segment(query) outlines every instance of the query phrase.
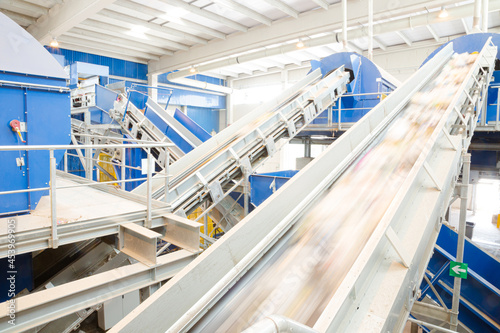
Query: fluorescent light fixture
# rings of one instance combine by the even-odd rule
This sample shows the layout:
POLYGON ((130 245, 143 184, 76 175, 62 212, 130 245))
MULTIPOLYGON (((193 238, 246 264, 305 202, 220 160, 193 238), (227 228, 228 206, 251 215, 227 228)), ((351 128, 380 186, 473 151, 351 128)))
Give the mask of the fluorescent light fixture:
POLYGON ((440 18, 445 18, 449 16, 449 15, 444 6, 440 8, 442 9, 441 10, 438 16, 440 18))
POLYGON ((52 47, 56 47, 55 48, 59 47, 59 45, 58 41, 54 38, 53 38, 50 43, 49 45, 52 47))

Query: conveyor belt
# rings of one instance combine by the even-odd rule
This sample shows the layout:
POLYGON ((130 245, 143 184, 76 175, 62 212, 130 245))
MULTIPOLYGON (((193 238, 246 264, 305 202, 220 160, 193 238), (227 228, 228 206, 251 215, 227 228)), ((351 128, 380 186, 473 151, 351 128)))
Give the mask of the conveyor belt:
MULTIPOLYGON (((168 200, 176 213, 181 215, 188 214, 204 202, 209 199, 211 203, 210 209, 214 207, 241 183, 245 172, 250 173, 278 150, 284 142, 279 141, 283 137, 291 138, 314 119, 320 113, 334 103, 338 96, 345 93, 348 75, 341 67, 322 79, 319 70, 312 73, 284 94, 284 98, 271 107, 267 106, 253 112, 203 144, 173 165, 170 171, 172 178, 169 184, 168 200)), ((164 194, 163 182, 161 179, 153 183, 153 198, 162 199, 164 194)), ((140 186, 134 192, 145 195, 145 186, 140 186)))
POLYGON ((110 332, 132 332, 140 330, 177 332, 182 331, 241 331, 266 316, 280 314, 305 324, 320 332, 401 331, 406 321, 433 247, 461 165, 462 151, 469 145, 491 75, 497 50, 489 41, 478 55, 452 58, 452 47, 446 47, 390 96, 381 103, 322 154, 213 246, 114 328, 110 332), (163 309, 167 304, 175 304, 167 313, 163 309), (371 190, 382 188, 380 193, 371 190))

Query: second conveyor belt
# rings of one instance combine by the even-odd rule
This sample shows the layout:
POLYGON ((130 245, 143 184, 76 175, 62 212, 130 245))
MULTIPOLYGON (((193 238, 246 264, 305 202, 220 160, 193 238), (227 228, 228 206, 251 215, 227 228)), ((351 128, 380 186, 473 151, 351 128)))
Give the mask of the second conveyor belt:
POLYGON ((476 123, 484 91, 489 82, 497 48, 487 44, 479 55, 452 57, 452 48, 446 48, 400 88, 351 129, 324 153, 194 262, 192 266, 175 277, 164 287, 116 326, 112 331, 132 332, 139 328, 172 332, 185 331, 242 331, 267 316, 279 314, 320 331, 400 331, 406 321, 430 255, 461 164, 462 149, 467 148, 476 123), (176 304, 158 321, 153 320, 167 304, 176 304))

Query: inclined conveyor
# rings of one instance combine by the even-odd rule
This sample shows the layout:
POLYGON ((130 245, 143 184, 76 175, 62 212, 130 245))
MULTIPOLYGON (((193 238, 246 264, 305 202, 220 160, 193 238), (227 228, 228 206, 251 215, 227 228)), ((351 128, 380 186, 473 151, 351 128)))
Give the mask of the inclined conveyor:
POLYGON ((294 327, 294 332, 331 332, 402 331, 415 300, 449 203, 478 119, 492 73, 497 50, 489 39, 479 54, 454 56, 452 45, 445 47, 399 88, 364 117, 325 151, 271 197, 111 330, 111 332, 162 331, 173 332, 224 331, 273 332, 280 325, 294 327))

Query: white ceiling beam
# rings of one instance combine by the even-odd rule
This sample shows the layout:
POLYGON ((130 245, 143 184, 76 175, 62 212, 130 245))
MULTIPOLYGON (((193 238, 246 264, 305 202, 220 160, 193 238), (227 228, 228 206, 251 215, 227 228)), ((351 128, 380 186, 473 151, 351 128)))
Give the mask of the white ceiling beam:
POLYGON ((301 60, 296 58, 289 54, 284 54, 280 56, 289 63, 294 63, 292 64, 300 65, 302 61, 301 60))
POLYGON ((236 78, 240 75, 238 73, 225 69, 219 69, 215 71, 217 73, 218 71, 218 73, 227 77, 232 77, 236 78))
POLYGON ((149 58, 145 58, 127 54, 120 52, 105 51, 97 48, 91 48, 93 47, 72 44, 59 41, 59 47, 65 49, 104 56, 114 58, 131 61, 146 64, 149 60, 149 58))
POLYGON ((13 20, 17 23, 22 26, 29 26, 29 25, 34 23, 35 22, 35 18, 31 17, 21 14, 4 9, 0 9, 0 13, 1 12, 13 20))
POLYGON ((0 0, 0 7, 17 12, 21 12, 21 14, 32 16, 36 18, 40 17, 40 16, 48 14, 48 9, 38 5, 17 0, 0 0))
POLYGON ((159 47, 172 48, 182 50, 187 50, 190 48, 183 44, 151 35, 146 33, 142 37, 134 36, 127 34, 122 25, 120 27, 112 24, 89 19, 76 26, 83 29, 101 33, 105 33, 116 37, 123 38, 130 40, 135 41, 154 44, 159 47))
POLYGON ((73 45, 78 46, 88 47, 95 50, 99 50, 136 57, 144 59, 154 60, 159 58, 158 56, 142 51, 131 50, 127 48, 113 46, 101 43, 82 39, 70 36, 63 35, 58 38, 58 41, 64 43, 73 45))
POLYGON ((384 52, 387 48, 387 46, 380 40, 381 39, 377 37, 373 37, 374 41, 376 42, 380 49, 384 50, 384 52))
POLYGON ((302 50, 301 53, 305 55, 307 60, 313 60, 320 61, 321 59, 322 58, 312 52, 307 50, 302 50))
POLYGON ((464 28, 464 30, 467 35, 470 34, 470 30, 468 25, 465 19, 466 18, 461 18, 461 21, 464 28))
POLYGON ((439 36, 436 32, 430 25, 426 25, 426 26, 428 30, 436 41, 439 41, 439 36))
POLYGON ((155 30, 162 33, 173 36, 183 39, 202 44, 206 44, 207 40, 184 32, 157 24, 148 22, 138 18, 116 12, 109 10, 105 9, 101 11, 100 10, 99 15, 125 23, 132 27, 134 27, 129 25, 141 26, 153 30, 155 30))
POLYGON ((170 50, 142 43, 138 41, 132 41, 122 38, 111 36, 106 33, 99 33, 78 28, 74 28, 62 36, 69 36, 78 38, 82 38, 98 42, 101 41, 105 44, 128 48, 133 50, 150 52, 150 53, 158 55, 173 55, 173 52, 170 50))
POLYGON ((403 32, 399 31, 395 31, 395 32, 407 45, 411 47, 412 46, 412 42, 403 32))
POLYGON ((264 24, 269 26, 272 24, 272 20, 269 18, 251 9, 236 2, 229 0, 211 0, 216 4, 227 8, 237 12, 250 18, 256 21, 264 24))
POLYGON ((353 41, 349 41, 347 44, 349 50, 350 49, 355 52, 359 54, 363 54, 363 50, 356 45, 353 41))
MULTIPOLYGON (((331 4, 328 11, 320 10, 313 10, 301 14, 298 19, 292 20, 287 19, 275 21, 270 27, 262 25, 256 27, 244 34, 230 34, 226 40, 213 40, 205 46, 191 48, 189 53, 180 52, 171 57, 164 57, 158 62, 151 62, 149 68, 151 73, 162 73, 173 70, 185 68, 193 64, 213 62, 224 57, 228 57, 271 45, 283 43, 291 40, 326 32, 330 32, 341 28, 342 23, 340 15, 331 14, 340 10, 340 4, 331 4)), ((433 0, 429 1, 423 0, 406 0, 401 6, 390 11, 391 17, 397 18, 389 22, 374 22, 377 35, 388 31, 380 32, 379 27, 383 26, 386 30, 393 31, 400 28, 392 28, 396 25, 400 25, 408 29, 417 24, 412 16, 411 23, 405 15, 412 15, 416 11, 422 10, 426 6, 431 9, 454 3, 450 0, 433 0)), ((355 1, 349 6, 348 17, 348 26, 358 27, 367 20, 367 12, 366 3, 361 1, 355 1)), ((432 12, 422 20, 426 24, 451 20, 455 13, 452 16, 452 10, 460 9, 460 15, 470 15, 470 5, 467 5, 449 9, 450 17, 444 20, 437 18, 437 12, 432 12)), ((386 4, 381 1, 374 1, 374 17, 383 17, 386 21, 388 12, 386 4)), ((356 28, 348 31, 349 37, 354 33, 366 37, 366 29, 356 28)), ((332 39, 325 38, 329 44, 338 42, 334 34, 332 39)), ((490 12, 494 5, 497 0, 490 0, 490 12)), ((160 0, 169 2, 175 0, 160 0)), ((419 20, 418 24, 423 25, 419 20)))
POLYGON ((277 67, 281 69, 284 69, 286 64, 283 63, 278 61, 273 60, 269 58, 264 58, 266 59, 260 59, 263 60, 261 61, 270 65, 269 67, 271 68, 273 67, 277 67))
POLYGON ((175 7, 180 8, 202 17, 222 24, 239 31, 245 32, 248 31, 248 27, 219 15, 203 9, 194 5, 189 4, 182 0, 159 0, 162 2, 175 7))
POLYGON ((42 6, 46 8, 50 8, 54 6, 55 4, 59 4, 63 2, 63 0, 25 0, 23 1, 42 6))
MULTIPOLYGON (((242 74, 252 75, 253 73, 253 71, 252 70, 240 65, 241 66, 235 66, 228 68, 231 72, 239 73, 238 74, 238 75, 244 73, 242 74)), ((227 71, 227 68, 226 69, 227 71)))
POLYGON ((279 0, 262 0, 265 2, 279 10, 288 15, 295 18, 298 18, 299 12, 294 9, 288 5, 279 0))
POLYGON ((142 5, 132 1, 128 0, 118 0, 115 5, 130 9, 148 15, 159 18, 164 20, 168 20, 171 27, 175 29, 183 31, 187 28, 198 33, 202 33, 218 38, 225 39, 227 35, 219 31, 197 23, 184 19, 180 17, 174 17, 161 10, 155 9, 146 5, 148 4, 146 3, 142 5))
POLYGON ((328 2, 327 2, 324 0, 311 0, 322 8, 326 10, 328 10, 329 6, 328 2))
POLYGON ((116 0, 87 0, 83 1, 79 0, 68 0, 63 3, 56 5, 50 9, 47 15, 44 15, 37 19, 36 23, 29 26, 26 30, 30 33, 43 45, 49 44, 53 37, 57 37, 98 12, 115 1, 116 0))
POLYGON ((260 70, 261 71, 267 71, 267 67, 261 66, 254 63, 246 63, 244 64, 240 64, 239 67, 242 67, 249 70, 253 72, 254 71, 260 70))

